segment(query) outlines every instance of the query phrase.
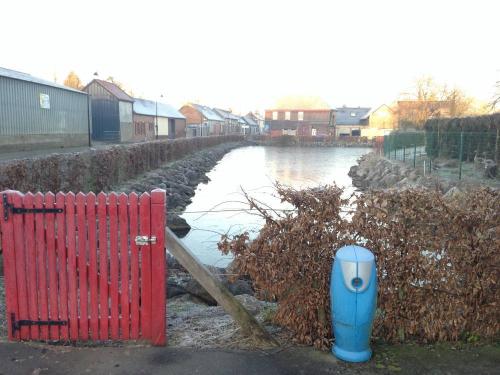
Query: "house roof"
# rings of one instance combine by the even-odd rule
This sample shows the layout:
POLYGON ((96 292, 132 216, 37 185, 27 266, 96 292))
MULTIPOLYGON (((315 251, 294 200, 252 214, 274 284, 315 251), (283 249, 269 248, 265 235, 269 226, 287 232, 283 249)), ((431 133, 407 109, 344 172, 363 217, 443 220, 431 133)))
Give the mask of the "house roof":
POLYGON ((84 90, 93 82, 95 82, 102 86, 105 89, 111 94, 117 98, 118 100, 130 102, 134 102, 134 99, 114 83, 98 79, 95 79, 85 86, 84 90))
POLYGON ((214 112, 215 112, 221 117, 224 119, 236 120, 240 119, 238 118, 240 117, 227 110, 225 110, 217 108, 213 108, 214 112))
POLYGON ((192 106, 200 112, 207 120, 219 121, 223 121, 225 120, 212 109, 206 106, 201 105, 192 103, 191 106, 192 106))
POLYGON ((367 107, 344 107, 346 106, 335 109, 336 119, 336 125, 359 125, 364 116, 371 110, 367 107))
POLYGON ((257 122, 249 115, 247 115, 242 117, 243 119, 248 125, 253 126, 258 126, 257 122))
POLYGON ((133 109, 134 113, 143 115, 156 116, 157 113, 159 117, 174 118, 181 119, 185 119, 185 116, 184 116, 172 106, 166 103, 153 101, 144 99, 135 99, 133 105, 133 109))
POLYGON ((249 116, 255 119, 259 120, 263 120, 264 118, 259 114, 253 112, 249 112, 246 116, 249 116))
POLYGON ((29 74, 9 69, 0 67, 0 76, 1 76, 13 79, 25 81, 43 85, 66 90, 86 95, 86 93, 82 91, 78 90, 62 85, 33 76, 29 74))
POLYGON ((371 115, 376 112, 380 109, 384 107, 386 107, 392 112, 394 112, 388 105, 384 104, 381 105, 375 108, 373 108, 362 117, 361 119, 364 120, 368 119, 370 116, 371 115))

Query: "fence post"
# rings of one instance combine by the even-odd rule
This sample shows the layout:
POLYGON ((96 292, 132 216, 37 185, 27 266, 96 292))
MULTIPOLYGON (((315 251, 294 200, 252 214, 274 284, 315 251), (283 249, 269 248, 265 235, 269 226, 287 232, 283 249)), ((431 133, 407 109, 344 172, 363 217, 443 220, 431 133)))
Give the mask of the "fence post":
POLYGON ((461 179, 462 175, 462 170, 463 152, 463 134, 464 136, 463 130, 460 134, 460 145, 459 162, 459 180, 461 179))
POLYGON ((405 164, 406 156, 406 148, 407 147, 403 146, 403 161, 405 164))
POLYGON ((415 142, 414 149, 413 164, 413 168, 416 168, 416 150, 417 146, 415 142))

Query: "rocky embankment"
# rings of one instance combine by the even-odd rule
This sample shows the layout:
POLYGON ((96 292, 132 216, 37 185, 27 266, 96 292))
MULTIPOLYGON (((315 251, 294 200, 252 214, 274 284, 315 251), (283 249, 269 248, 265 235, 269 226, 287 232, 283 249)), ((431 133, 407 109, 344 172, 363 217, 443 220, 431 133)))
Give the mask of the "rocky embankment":
POLYGON ((189 232, 190 228, 186 221, 180 217, 178 213, 184 210, 191 200, 199 183, 206 183, 210 180, 206 175, 226 153, 233 149, 242 145, 242 142, 232 142, 199 151, 184 158, 167 164, 157 169, 148 172, 134 179, 129 180, 118 186, 113 187, 113 191, 129 193, 133 191, 138 193, 147 192, 157 188, 165 189, 167 193, 167 224, 179 237, 183 237, 189 232))
POLYGON ((422 171, 414 168, 410 165, 404 164, 399 161, 389 160, 374 153, 364 154, 358 161, 358 165, 352 166, 348 174, 352 179, 354 186, 361 190, 376 189, 387 189, 391 188, 402 189, 412 187, 419 187, 437 189, 443 193, 448 194, 453 194, 466 187, 464 182, 460 183, 434 175, 428 175, 424 176, 422 171))

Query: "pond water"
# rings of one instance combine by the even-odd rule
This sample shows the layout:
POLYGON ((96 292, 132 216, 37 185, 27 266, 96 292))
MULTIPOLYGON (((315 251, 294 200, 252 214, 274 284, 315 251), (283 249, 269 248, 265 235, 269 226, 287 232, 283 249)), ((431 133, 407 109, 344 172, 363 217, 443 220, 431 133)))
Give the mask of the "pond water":
POLYGON ((273 185, 276 181, 295 188, 305 188, 335 183, 346 188, 346 194, 354 191, 351 179, 347 174, 350 168, 360 156, 372 150, 368 148, 304 148, 260 146, 252 146, 235 149, 226 154, 207 175, 210 179, 209 183, 199 185, 190 205, 188 205, 182 217, 191 225, 192 229, 182 241, 206 264, 224 267, 231 261, 231 256, 223 256, 216 247, 222 233, 237 234, 248 230, 254 236, 264 223, 260 217, 249 211, 242 190, 272 208, 281 209, 288 208, 276 197, 273 185))

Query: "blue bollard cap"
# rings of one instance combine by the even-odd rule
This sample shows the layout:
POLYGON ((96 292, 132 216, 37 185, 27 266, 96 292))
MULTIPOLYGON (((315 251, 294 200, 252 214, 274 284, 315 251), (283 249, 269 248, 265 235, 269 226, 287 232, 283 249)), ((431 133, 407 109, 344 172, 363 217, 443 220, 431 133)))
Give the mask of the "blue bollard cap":
POLYGON ((338 250, 335 256, 336 260, 352 262, 374 262, 375 259, 373 253, 369 250, 363 247, 355 245, 350 245, 342 247, 338 250))

